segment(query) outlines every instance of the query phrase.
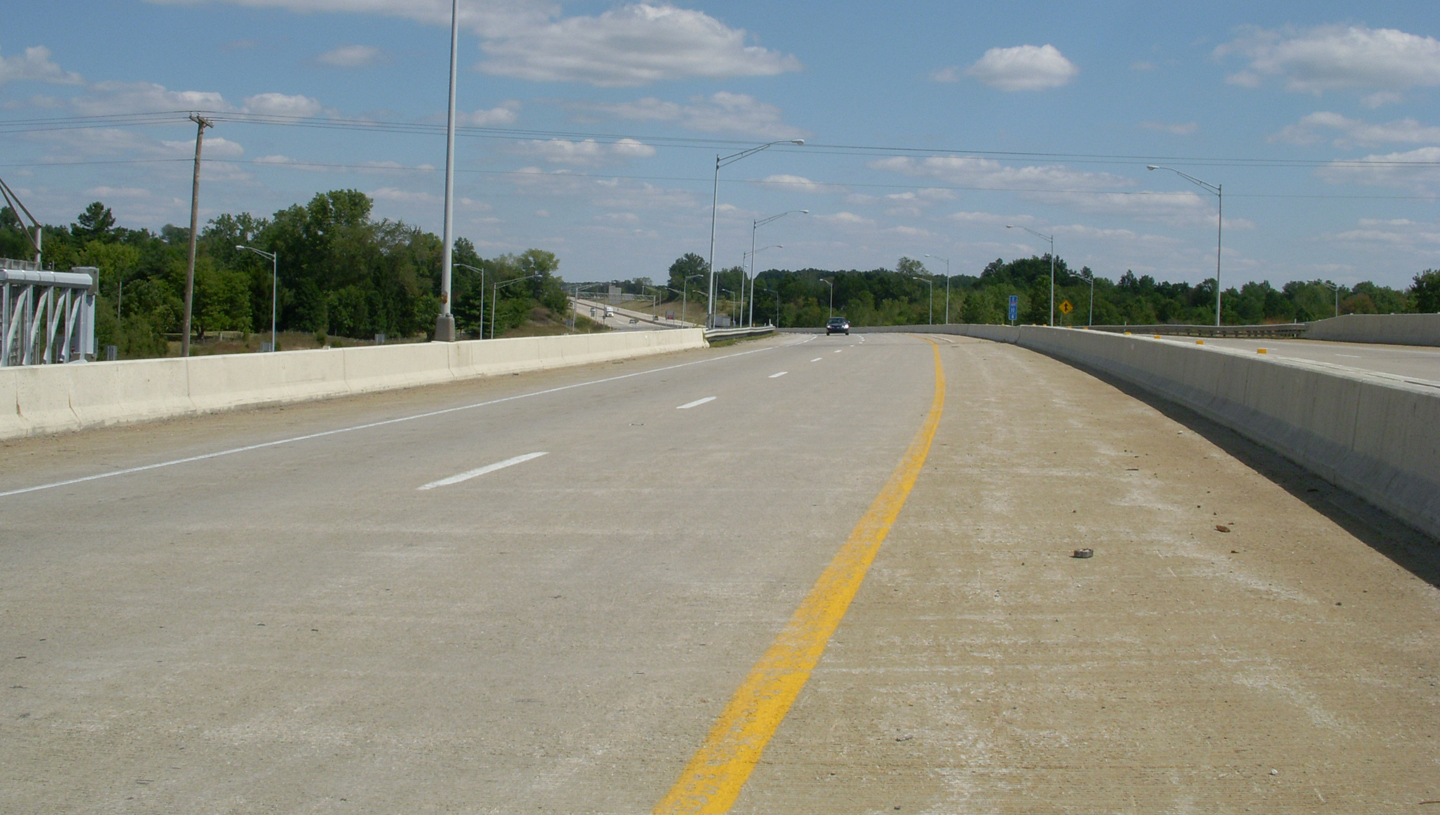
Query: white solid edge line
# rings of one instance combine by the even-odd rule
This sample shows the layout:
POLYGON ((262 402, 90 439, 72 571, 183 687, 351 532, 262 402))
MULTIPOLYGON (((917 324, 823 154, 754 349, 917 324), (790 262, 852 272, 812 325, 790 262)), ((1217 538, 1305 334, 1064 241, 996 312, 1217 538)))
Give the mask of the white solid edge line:
POLYGON ((677 407, 678 410, 684 410, 696 407, 715 400, 718 397, 710 396, 677 407))
POLYGON ((456 484, 499 470, 522 463, 547 455, 547 452, 536 452, 514 457, 510 459, 465 472, 418 487, 417 492, 456 484))
POLYGON ((341 434, 397 424, 491 406, 508 402, 674 370, 772 350, 779 346, 771 346, 726 355, 568 385, 471 404, 308 434, 172 460, 86 476, 46 484, 0 492, 0 498, 63 487, 98 480, 164 468, 341 434))
POLYGON ((787 371, 783 371, 773 374, 767 377, 773 379, 781 377, 787 374, 787 371))

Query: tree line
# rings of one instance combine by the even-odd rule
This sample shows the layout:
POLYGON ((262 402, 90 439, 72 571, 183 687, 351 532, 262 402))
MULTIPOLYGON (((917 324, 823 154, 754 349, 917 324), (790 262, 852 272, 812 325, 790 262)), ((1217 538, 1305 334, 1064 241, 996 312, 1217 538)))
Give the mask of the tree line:
MULTIPOLYGON (((1047 255, 989 262, 978 275, 934 275, 917 259, 902 257, 894 269, 856 270, 768 270, 755 275, 754 311, 756 323, 779 321, 780 326, 822 326, 832 311, 858 326, 916 324, 944 322, 947 304, 950 322, 1001 324, 1007 322, 1009 297, 1018 297, 1018 323, 1048 324, 1050 317, 1051 257, 1047 255)), ((1068 316, 1056 308, 1055 324, 1078 326, 1092 323, 1096 325, 1211 324, 1215 322, 1215 280, 1211 278, 1198 284, 1162 282, 1129 270, 1116 281, 1095 275, 1087 266, 1075 271, 1061 257, 1054 258, 1055 305, 1067 302, 1073 307, 1068 316)), ((1367 282, 1345 287, 1320 280, 1286 282, 1280 289, 1263 280, 1224 289, 1221 295, 1222 322, 1236 325, 1311 321, 1342 314, 1440 312, 1440 270, 1417 272, 1410 287, 1402 290, 1367 282)), ((708 295, 708 267, 703 257, 689 252, 670 265, 667 285, 678 292, 687 284, 691 300, 708 295)), ((716 271, 717 314, 739 306, 739 295, 719 295, 725 290, 739 292, 744 269, 736 267, 716 271)), ((642 278, 626 285, 650 284, 642 278)))
MULTIPOLYGON (((221 215, 207 222, 198 236, 191 328, 200 338, 217 331, 268 333, 271 327, 273 292, 277 330, 366 339, 382 333, 397 338, 432 334, 440 308, 441 238, 403 222, 373 218, 371 198, 353 189, 317 193, 306 205, 296 204, 261 219, 246 213, 221 215), (270 260, 240 247, 247 246, 279 255, 274 270, 270 260), (272 271, 278 274, 278 288, 272 289, 272 271)), ((93 265, 101 270, 95 331, 100 345, 118 345, 122 359, 165 355, 168 337, 181 331, 189 236, 189 228, 167 225, 156 232, 119 226, 110 208, 95 201, 69 225, 43 225, 44 263, 51 270, 93 265)), ((498 336, 529 321, 537 308, 562 313, 567 305, 555 254, 537 249, 482 259, 470 241, 461 238, 453 249, 452 291, 457 329, 473 336, 490 329, 493 285, 502 284, 502 296, 493 315, 498 336), (480 314, 482 279, 486 309, 480 314)), ((0 208, 0 257, 32 258, 33 250, 13 210, 0 208)))

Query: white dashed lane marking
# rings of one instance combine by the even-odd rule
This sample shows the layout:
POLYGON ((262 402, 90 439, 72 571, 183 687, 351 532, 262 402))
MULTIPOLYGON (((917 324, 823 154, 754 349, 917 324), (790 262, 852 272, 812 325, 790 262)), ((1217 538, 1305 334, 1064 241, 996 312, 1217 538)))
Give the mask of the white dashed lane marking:
POLYGON ((715 400, 718 397, 710 396, 677 407, 678 410, 687 410, 707 403, 715 400))
POLYGON ((784 376, 789 372, 783 371, 771 375, 767 378, 775 379, 784 376))
POLYGON ((459 483, 493 472, 535 459, 548 454, 544 452, 536 452, 519 456, 503 461, 465 472, 421 486, 416 490, 423 491, 459 483))

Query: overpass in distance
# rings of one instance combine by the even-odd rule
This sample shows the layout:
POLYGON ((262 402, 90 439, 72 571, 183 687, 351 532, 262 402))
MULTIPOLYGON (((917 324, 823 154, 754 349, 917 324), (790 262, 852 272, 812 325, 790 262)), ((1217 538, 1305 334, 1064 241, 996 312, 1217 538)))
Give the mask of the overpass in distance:
MULTIPOLYGON (((955 336, 787 335, 727 348, 0 443, 0 473, 0 811, 544 812, 1412 812, 1440 796, 1440 551, 1434 540, 1196 413, 1018 346, 955 336)), ((1377 352, 1374 370, 1431 381, 1405 356, 1377 352)))

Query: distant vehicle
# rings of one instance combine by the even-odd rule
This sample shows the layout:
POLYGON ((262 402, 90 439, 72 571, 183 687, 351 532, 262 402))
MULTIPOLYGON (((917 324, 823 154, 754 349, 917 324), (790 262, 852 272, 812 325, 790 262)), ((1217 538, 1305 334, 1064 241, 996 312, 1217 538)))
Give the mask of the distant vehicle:
POLYGON ((834 333, 843 333, 848 336, 850 327, 849 321, 842 317, 837 317, 829 320, 826 327, 826 334, 828 336, 834 333))
POLYGON ((606 306, 604 316, 605 318, 609 318, 615 316, 615 312, 613 307, 606 306))

